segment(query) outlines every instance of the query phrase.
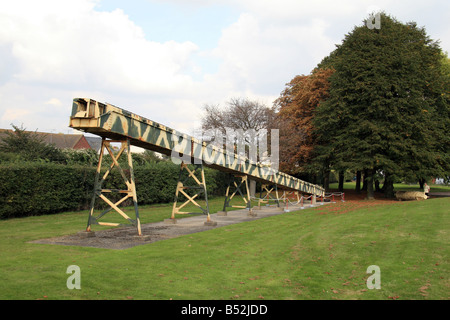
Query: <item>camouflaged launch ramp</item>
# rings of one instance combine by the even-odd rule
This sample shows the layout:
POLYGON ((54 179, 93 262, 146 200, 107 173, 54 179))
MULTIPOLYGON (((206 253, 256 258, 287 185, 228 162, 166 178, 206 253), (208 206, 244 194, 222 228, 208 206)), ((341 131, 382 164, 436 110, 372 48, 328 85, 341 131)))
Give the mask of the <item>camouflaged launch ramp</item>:
MULTIPOLYGON (((239 177, 247 184, 247 177, 265 184, 272 185, 279 189, 305 193, 323 198, 325 192, 322 187, 309 183, 262 165, 253 162, 236 154, 227 154, 227 151, 208 144, 158 123, 107 103, 101 103, 92 99, 82 98, 74 98, 73 107, 69 126, 75 129, 101 136, 103 141, 96 181, 96 194, 104 200, 123 216, 133 224, 137 226, 140 234, 140 229, 131 158, 129 156, 129 165, 131 169, 131 177, 127 178, 120 167, 117 160, 130 144, 170 156, 177 151, 184 161, 203 166, 203 165, 226 172, 239 177), (106 178, 113 166, 118 166, 129 190, 116 191, 126 194, 124 199, 114 204, 105 197, 101 192, 113 192, 113 190, 101 190, 101 184, 106 178), (129 197, 134 197, 136 210, 136 221, 130 218, 117 206, 129 197), (99 181, 102 155, 105 148, 115 160, 103 178, 99 181), (109 146, 111 141, 122 142, 123 147, 118 155, 114 156, 109 146)), ((87 227, 89 231, 91 223, 97 223, 98 218, 93 218, 91 209, 91 217, 87 227)), ((183 192, 183 185, 177 187, 177 192, 183 192)), ((174 203, 174 212, 181 213, 178 209, 174 203)), ((204 178, 197 183, 204 186, 204 178)), ((194 196, 191 201, 197 205, 194 200, 194 196)))

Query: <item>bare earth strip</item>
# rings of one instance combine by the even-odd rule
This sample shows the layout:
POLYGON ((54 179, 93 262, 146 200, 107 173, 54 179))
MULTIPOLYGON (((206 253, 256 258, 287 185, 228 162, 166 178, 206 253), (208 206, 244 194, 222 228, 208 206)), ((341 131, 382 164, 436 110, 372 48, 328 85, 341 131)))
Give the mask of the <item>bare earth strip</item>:
MULTIPOLYGON (((283 214, 285 210, 272 206, 270 207, 261 207, 261 210, 251 209, 257 216, 248 216, 249 211, 244 209, 227 212, 227 216, 221 216, 216 213, 210 215, 212 221, 218 224, 214 226, 209 226, 205 225, 206 219, 205 215, 194 216, 177 220, 176 224, 169 224, 163 221, 155 223, 142 224, 142 236, 138 236, 135 228, 131 227, 123 227, 99 231, 95 231, 95 236, 91 237, 87 237, 84 231, 76 234, 32 241, 31 243, 62 245, 91 247, 109 249, 125 249, 158 241, 178 237, 184 235, 200 232, 214 228, 226 226, 232 224, 255 220, 276 215, 283 214)), ((298 205, 288 205, 288 211, 294 211, 303 209, 298 205)), ((312 206, 304 204, 305 209, 312 206)), ((322 206, 319 203, 313 206, 322 206)))

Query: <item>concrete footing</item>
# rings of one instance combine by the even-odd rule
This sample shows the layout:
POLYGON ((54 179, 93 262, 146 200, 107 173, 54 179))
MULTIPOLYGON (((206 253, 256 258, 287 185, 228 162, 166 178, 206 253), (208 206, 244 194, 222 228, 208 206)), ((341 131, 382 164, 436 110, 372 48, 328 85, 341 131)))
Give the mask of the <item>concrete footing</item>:
POLYGON ((217 214, 219 216, 227 216, 227 211, 218 211, 217 214))
POLYGON ((176 224, 177 222, 177 220, 176 219, 168 218, 170 219, 166 219, 165 218, 164 223, 169 224, 176 224))
POLYGON ((151 238, 151 236, 149 235, 135 235, 133 238, 136 240, 144 241, 152 239, 151 238))
POLYGON ((81 238, 88 238, 95 237, 95 232, 91 231, 85 231, 87 230, 78 232, 78 236, 81 238))
POLYGON ((205 221, 204 224, 206 226, 217 226, 217 222, 213 221, 205 221))
POLYGON ((248 214, 247 212, 247 216, 252 217, 257 217, 257 213, 253 212, 253 208, 252 210, 249 210, 248 214))

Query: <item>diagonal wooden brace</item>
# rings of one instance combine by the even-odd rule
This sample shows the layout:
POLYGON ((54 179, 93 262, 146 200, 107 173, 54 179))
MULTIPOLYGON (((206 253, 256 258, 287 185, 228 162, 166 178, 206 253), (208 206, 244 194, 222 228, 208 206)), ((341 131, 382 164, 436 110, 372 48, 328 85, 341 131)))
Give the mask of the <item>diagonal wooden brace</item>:
POLYGON ((172 211, 171 220, 175 220, 175 214, 188 214, 192 212, 185 212, 180 210, 190 203, 194 204, 197 207, 202 211, 202 213, 207 215, 207 221, 210 222, 210 216, 208 199, 207 195, 206 182, 205 178, 203 165, 194 164, 195 168, 193 171, 188 165, 182 162, 180 166, 180 170, 179 179, 177 185, 173 207, 172 211), (206 203, 206 208, 203 208, 195 199, 202 193, 204 194, 206 203), (182 194, 187 200, 179 206, 177 206, 180 194, 182 194), (185 190, 189 189, 194 189, 199 191, 191 197, 185 190), (187 180, 192 180, 196 183, 192 186, 187 184, 187 180), (198 170, 200 170, 201 181, 195 174, 198 170), (188 173, 187 177, 183 177, 183 171, 187 171, 188 173))
POLYGON ((259 207, 261 204, 262 203, 269 203, 269 199, 275 201, 277 205, 278 208, 279 206, 279 200, 280 200, 278 192, 278 188, 277 184, 276 184, 270 188, 269 185, 265 184, 263 184, 261 190, 261 196, 258 203, 259 207), (266 193, 264 197, 262 197, 262 192, 265 191, 266 193), (276 193, 275 194, 275 198, 271 196, 272 192, 276 193))
POLYGON ((248 183, 248 176, 244 175, 230 175, 224 202, 223 212, 226 212, 226 208, 229 207, 240 208, 244 208, 251 209, 251 201, 249 188, 248 183), (230 205, 232 198, 238 193, 239 193, 246 205, 244 206, 230 205), (235 188, 234 192, 230 195, 230 190, 232 183, 235 188), (245 194, 241 189, 245 185, 245 194), (236 183, 236 178, 241 180, 237 182, 236 183))
POLYGON ((115 211, 125 219, 129 221, 132 225, 136 227, 138 235, 141 236, 142 234, 137 201, 136 186, 135 187, 134 172, 130 144, 129 140, 114 141, 103 138, 94 184, 94 194, 92 198, 91 203, 86 231, 91 231, 92 224, 111 226, 119 226, 124 224, 107 222, 100 222, 99 220, 109 212, 113 210, 115 211), (128 190, 101 189, 103 184, 111 172, 114 168, 118 169, 128 190), (132 219, 118 206, 129 198, 132 198, 135 211, 135 219, 132 219), (95 204, 97 197, 110 206, 98 216, 94 218, 94 212, 95 204), (100 181, 100 175, 104 158, 105 148, 112 159, 112 163, 100 181), (119 158, 123 155, 126 150, 130 177, 127 177, 119 162, 119 158), (125 196, 115 203, 106 197, 103 193, 111 193, 113 192, 122 193, 126 194, 125 196), (111 142, 116 142, 121 143, 121 147, 118 153, 115 156, 111 146, 111 142))

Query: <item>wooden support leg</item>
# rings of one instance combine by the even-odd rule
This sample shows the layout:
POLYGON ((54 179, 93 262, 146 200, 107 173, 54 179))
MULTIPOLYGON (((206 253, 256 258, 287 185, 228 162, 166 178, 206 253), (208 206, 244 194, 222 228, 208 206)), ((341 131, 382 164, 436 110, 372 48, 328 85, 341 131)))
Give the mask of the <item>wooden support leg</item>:
POLYGON ((139 215, 138 204, 136 188, 134 173, 134 169, 133 164, 131 150, 130 140, 127 140, 127 148, 128 162, 130 173, 129 189, 131 193, 133 201, 133 204, 135 212, 136 226, 138 233, 139 236, 142 236, 142 233, 140 219, 139 215))
POLYGON ((103 158, 105 146, 105 138, 103 138, 102 141, 101 149, 99 157, 99 161, 97 167, 94 185, 93 195, 91 201, 89 215, 86 231, 89 232, 91 231, 91 226, 94 221, 95 221, 94 218, 93 213, 94 215, 95 201, 96 199, 99 194, 100 189, 101 191, 101 186, 99 182, 100 173, 102 165, 103 158))
POLYGON ((227 207, 241 208, 245 208, 249 210, 249 216, 253 216, 257 215, 252 212, 251 203, 251 197, 248 182, 248 176, 234 175, 230 174, 225 198, 224 203, 223 211, 220 212, 221 215, 226 215, 226 211, 227 207), (231 201, 238 192, 245 204, 245 206, 237 205, 230 205, 231 201), (230 196, 230 189, 233 184, 235 190, 230 196), (245 187, 245 195, 241 188, 245 187))
POLYGON ((206 182, 204 173, 204 169, 202 164, 194 164, 194 170, 191 170, 188 165, 182 162, 180 166, 180 172, 175 195, 171 218, 169 219, 165 219, 166 223, 176 223, 175 214, 188 214, 192 212, 185 212, 180 210, 190 203, 194 204, 198 208, 202 211, 202 213, 207 215, 207 219, 206 223, 209 225, 214 225, 210 218, 209 206, 207 194, 206 182), (206 208, 204 208, 195 200, 200 194, 204 194, 206 204, 206 208), (178 205, 179 195, 183 195, 187 200, 179 206, 178 205), (199 190, 195 195, 191 196, 185 191, 190 189, 199 190), (200 178, 197 177, 196 174, 199 169, 200 173, 200 178), (185 171, 189 174, 184 177, 183 174, 185 171), (188 182, 187 184, 188 180, 192 181, 189 185, 188 182), (195 182, 193 186, 192 183, 193 180, 195 182))
POLYGON ((120 214, 124 218, 137 228, 137 232, 140 237, 142 234, 140 220, 139 216, 137 196, 135 183, 134 174, 130 144, 130 140, 120 141, 107 140, 103 138, 94 184, 94 193, 91 202, 87 227, 86 231, 90 232, 92 228, 92 224, 111 226, 119 226, 124 224, 119 223, 103 222, 98 221, 109 212, 113 210, 120 214), (118 169, 128 190, 122 190, 102 189, 102 185, 114 168, 118 169), (135 212, 135 220, 132 219, 122 210, 118 206, 129 198, 132 198, 135 212), (95 203, 97 198, 101 198, 110 207, 94 218, 95 203), (112 159, 112 163, 100 181, 100 175, 105 152, 105 148, 112 159), (121 167, 118 161, 119 159, 126 150, 130 177, 127 176, 121 167), (121 199, 115 203, 114 203, 105 196, 104 193, 120 193, 126 195, 121 199), (121 143, 121 148, 117 154, 114 154, 110 144, 113 142, 121 143))

